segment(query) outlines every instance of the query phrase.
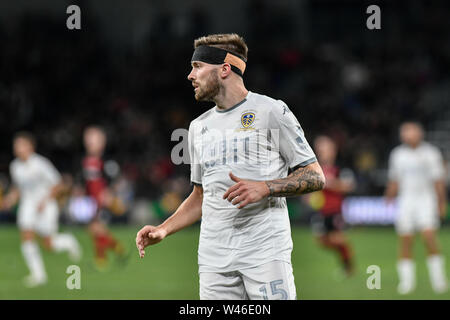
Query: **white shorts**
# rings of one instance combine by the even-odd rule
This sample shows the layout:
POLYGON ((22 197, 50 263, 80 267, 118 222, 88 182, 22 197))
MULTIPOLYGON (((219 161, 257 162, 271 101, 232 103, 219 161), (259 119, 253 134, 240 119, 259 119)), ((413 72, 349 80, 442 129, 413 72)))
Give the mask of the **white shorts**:
POLYGON ((200 288, 200 300, 207 300, 296 300, 296 290, 294 280, 293 272, 291 264, 283 261, 273 261, 257 267, 245 269, 237 271, 221 273, 203 272, 199 272, 200 288))
POLYGON ((412 234, 418 231, 423 231, 429 229, 435 230, 438 229, 440 224, 437 203, 435 199, 431 197, 421 197, 417 199, 407 198, 399 199, 398 211, 395 223, 395 227, 398 234, 403 235, 412 234))
POLYGON ((21 231, 28 230, 34 231, 42 236, 49 236, 57 232, 58 226, 58 215, 59 211, 56 201, 49 201, 41 212, 37 212, 37 206, 36 202, 26 201, 20 203, 18 211, 17 223, 19 228, 21 231))

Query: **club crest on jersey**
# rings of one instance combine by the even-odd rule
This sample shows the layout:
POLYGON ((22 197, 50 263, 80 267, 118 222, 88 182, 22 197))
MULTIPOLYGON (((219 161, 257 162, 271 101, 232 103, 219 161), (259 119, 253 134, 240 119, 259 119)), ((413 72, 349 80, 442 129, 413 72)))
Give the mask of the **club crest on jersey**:
POLYGON ((242 114, 241 118, 241 122, 244 128, 247 128, 252 125, 255 119, 255 113, 251 112, 247 112, 243 114, 242 114))

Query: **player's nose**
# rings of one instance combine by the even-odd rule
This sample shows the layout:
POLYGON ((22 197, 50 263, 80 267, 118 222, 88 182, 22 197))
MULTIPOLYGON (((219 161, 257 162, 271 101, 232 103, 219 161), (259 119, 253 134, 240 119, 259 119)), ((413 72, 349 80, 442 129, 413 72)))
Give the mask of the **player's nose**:
POLYGON ((196 80, 195 79, 194 75, 194 71, 193 68, 189 74, 188 73, 187 79, 190 81, 196 80))

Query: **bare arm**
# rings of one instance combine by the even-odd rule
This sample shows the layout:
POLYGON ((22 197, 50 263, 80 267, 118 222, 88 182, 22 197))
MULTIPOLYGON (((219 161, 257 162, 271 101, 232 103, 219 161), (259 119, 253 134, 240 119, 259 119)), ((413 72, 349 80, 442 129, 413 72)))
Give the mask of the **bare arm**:
POLYGON ((295 196, 323 189, 325 182, 325 178, 319 164, 316 162, 297 169, 285 178, 268 181, 254 181, 241 179, 230 173, 230 178, 237 183, 230 187, 222 198, 230 201, 233 205, 240 204, 238 208, 240 209, 251 203, 259 201, 265 197, 280 197, 295 196))
POLYGON ((145 247, 158 243, 163 240, 166 236, 170 235, 186 227, 191 225, 200 219, 202 215, 201 206, 202 208, 203 194, 203 187, 195 185, 193 190, 190 194, 179 207, 174 214, 173 214, 161 224, 158 226, 153 226, 149 225, 145 226, 137 233, 136 244, 141 258, 143 258, 145 254, 145 247))
POLYGON ((38 212, 42 212, 43 209, 47 203, 49 201, 54 199, 63 191, 64 187, 63 183, 61 182, 52 187, 49 194, 41 200, 39 204, 38 205, 38 212))
POLYGON ((337 178, 335 179, 327 179, 325 186, 326 189, 332 191, 345 194, 351 192, 355 189, 355 183, 352 181, 348 181, 343 179, 337 178))
POLYGON ((397 195, 398 191, 398 182, 396 181, 392 181, 392 180, 388 182, 385 192, 385 196, 388 201, 392 201, 397 195))
POLYGON ((172 215, 158 227, 165 229, 166 235, 170 235, 177 232, 182 229, 191 225, 200 219, 202 215, 201 206, 202 208, 203 192, 203 188, 200 186, 194 186, 193 190, 189 197, 183 202, 173 215, 172 215))
POLYGON ((446 188, 445 183, 443 180, 439 180, 434 182, 434 184, 438 200, 439 213, 441 218, 444 218, 446 214, 447 208, 447 203, 446 188))
POLYGON ((54 186, 52 188, 49 195, 48 196, 49 199, 54 199, 59 196, 64 189, 65 187, 62 181, 54 186))
POLYGON ((299 168, 285 178, 268 181, 265 182, 269 189, 269 196, 276 197, 284 197, 295 196, 316 191, 323 189, 325 182, 325 178, 321 168, 317 161, 304 167, 299 168))
POLYGON ((8 210, 17 203, 20 197, 20 193, 18 188, 16 187, 12 187, 8 193, 5 196, 1 204, 2 209, 8 210))

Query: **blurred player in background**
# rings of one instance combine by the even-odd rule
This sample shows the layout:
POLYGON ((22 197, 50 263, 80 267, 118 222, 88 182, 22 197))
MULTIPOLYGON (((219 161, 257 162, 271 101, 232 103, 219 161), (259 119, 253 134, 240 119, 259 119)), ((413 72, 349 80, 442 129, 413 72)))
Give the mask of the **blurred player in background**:
POLYGON ((63 188, 60 174, 49 160, 35 152, 35 139, 29 132, 18 132, 13 139, 13 147, 15 158, 10 165, 10 174, 14 185, 4 199, 2 205, 3 209, 10 209, 20 198, 17 220, 21 235, 21 250, 26 263, 30 271, 30 275, 25 278, 25 286, 32 287, 45 284, 47 280, 47 276, 39 247, 35 240, 36 235, 42 236, 44 248, 58 252, 67 251, 71 259, 75 262, 79 261, 81 257, 81 252, 78 242, 70 233, 57 233, 59 209, 55 199, 63 188))
POLYGON ((234 33, 198 38, 194 43, 195 50, 191 60, 192 69, 188 77, 194 88, 195 100, 200 101, 213 101, 217 105, 190 123, 188 142, 191 159, 191 181, 194 185, 192 193, 166 221, 158 226, 146 226, 137 233, 136 243, 140 256, 144 256, 146 246, 152 245, 201 219, 201 226, 198 255, 200 286, 200 299, 296 299, 296 292, 291 261, 292 243, 286 198, 322 189, 324 182, 323 173, 297 119, 284 102, 259 94, 248 91, 244 86, 243 77, 247 59, 247 46, 242 38, 234 33))
POLYGON ((387 199, 391 202, 398 194, 398 213, 395 226, 399 237, 400 249, 397 267, 399 278, 398 292, 403 295, 413 291, 416 283, 415 274, 415 264, 412 258, 412 248, 415 231, 420 231, 427 249, 427 264, 431 285, 435 292, 440 293, 447 291, 447 281, 443 257, 440 252, 436 234, 440 224, 439 217, 444 218, 446 211, 446 200, 445 171, 442 157, 439 149, 423 140, 424 132, 421 124, 414 122, 404 122, 400 128, 400 139, 402 144, 393 149, 389 157, 388 182, 385 194, 387 199))
POLYGON ((85 186, 86 194, 94 199, 98 205, 94 215, 88 224, 88 229, 94 244, 95 250, 95 266, 101 271, 107 267, 107 251, 112 250, 122 262, 127 257, 127 253, 124 247, 112 234, 108 229, 105 223, 101 221, 101 214, 103 209, 124 211, 123 204, 112 192, 108 187, 108 182, 104 173, 104 168, 103 155, 107 142, 107 138, 103 129, 97 126, 89 126, 84 131, 83 138, 86 154, 82 161, 83 175, 85 186))
POLYGON ((354 268, 353 256, 351 247, 343 232, 344 225, 345 225, 341 212, 343 197, 346 193, 353 191, 355 187, 353 176, 348 170, 341 172, 339 168, 335 163, 338 150, 335 142, 327 136, 322 135, 317 137, 314 142, 314 150, 325 175, 326 183, 323 190, 313 193, 308 197, 312 207, 318 210, 318 213, 312 217, 312 227, 318 241, 324 247, 336 251, 339 256, 346 276, 352 275, 354 268))

